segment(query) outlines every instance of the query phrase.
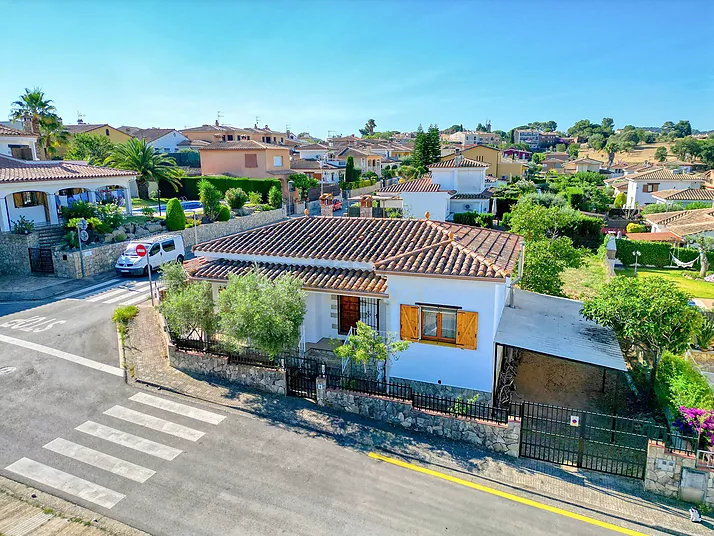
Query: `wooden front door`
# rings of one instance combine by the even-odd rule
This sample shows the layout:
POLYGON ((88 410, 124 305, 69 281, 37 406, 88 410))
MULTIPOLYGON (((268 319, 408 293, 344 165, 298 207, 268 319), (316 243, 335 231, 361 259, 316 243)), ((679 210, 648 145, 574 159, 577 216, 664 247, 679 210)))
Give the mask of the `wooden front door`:
POLYGON ((356 327, 357 322, 360 320, 360 300, 358 297, 346 296, 339 296, 339 334, 347 334, 351 328, 356 327))

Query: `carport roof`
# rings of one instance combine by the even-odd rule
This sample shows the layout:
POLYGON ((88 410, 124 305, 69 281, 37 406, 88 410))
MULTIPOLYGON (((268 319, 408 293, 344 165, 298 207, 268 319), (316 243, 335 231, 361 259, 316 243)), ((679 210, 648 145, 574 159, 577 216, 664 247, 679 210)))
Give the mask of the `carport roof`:
POLYGON ((496 333, 495 342, 499 344, 527 350, 555 357, 606 368, 623 371, 627 370, 623 356, 614 331, 585 319, 580 313, 582 305, 579 301, 549 296, 516 289, 514 292, 513 307, 505 307, 496 333))

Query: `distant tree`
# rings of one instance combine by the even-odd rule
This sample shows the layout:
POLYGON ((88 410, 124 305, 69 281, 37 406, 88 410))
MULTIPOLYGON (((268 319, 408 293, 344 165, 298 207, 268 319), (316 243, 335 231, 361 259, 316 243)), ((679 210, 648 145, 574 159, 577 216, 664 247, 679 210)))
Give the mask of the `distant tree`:
POLYGON ((555 145, 555 150, 558 152, 565 152, 566 150, 566 145, 562 143, 559 143, 555 145))
POLYGON ((78 133, 73 136, 66 153, 64 157, 67 160, 87 160, 90 165, 102 165, 114 149, 114 145, 108 137, 102 136, 98 136, 86 133, 78 133))
POLYGON ((665 136, 669 135, 670 134, 674 131, 675 127, 674 123, 671 121, 666 121, 662 126, 660 130, 661 134, 665 136))
POLYGON ((562 273, 567 268, 576 268, 580 265, 581 259, 580 253, 574 248, 570 237, 561 237, 553 239, 544 238, 527 242, 525 248, 525 256, 523 274, 520 284, 521 289, 556 296, 564 296, 562 273))
POLYGON ((440 160, 441 156, 441 145, 439 131, 437 125, 430 125, 426 135, 427 158, 428 164, 432 164, 440 160))
POLYGON ((601 127, 605 135, 610 135, 614 133, 614 121, 613 119, 608 117, 604 117, 601 123, 601 127))
POLYGON ((690 122, 687 120, 679 120, 674 126, 673 130, 673 134, 678 138, 683 138, 692 135, 692 130, 690 122))
POLYGON ((579 144, 575 143, 573 143, 568 146, 568 153, 571 158, 576 159, 579 155, 579 144))
POLYGON ((457 124, 455 124, 441 132, 447 134, 452 134, 456 132, 460 132, 464 130, 463 125, 457 124))
POLYGON ((623 208, 626 202, 626 196, 625 192, 619 192, 615 198, 614 203, 614 208, 620 209, 623 208))
POLYGON ((665 161, 667 157, 667 151, 666 147, 662 146, 661 146, 656 149, 656 150, 654 154, 654 158, 660 163, 665 161))
POLYGON ((310 137, 310 136, 309 132, 306 132, 304 131, 298 134, 298 138, 310 137))
POLYGON ((181 183, 182 171, 176 164, 175 160, 157 151, 144 139, 140 140, 132 138, 123 144, 115 146, 107 158, 105 163, 111 167, 133 171, 137 171, 137 190, 141 199, 149 199, 148 186, 149 181, 159 182, 164 180, 177 191, 181 183))
POLYGON ((546 158, 546 153, 534 152, 531 158, 531 162, 538 164, 542 163, 545 158, 546 158))
POLYGON ((497 135, 500 139, 500 140, 504 141, 508 139, 508 134, 506 131, 500 130, 494 130, 493 133, 497 135))
POLYGON ((702 162, 709 168, 714 168, 714 139, 710 139, 704 140, 699 141, 699 156, 702 162))
POLYGON ((421 172, 425 172, 428 164, 429 152, 426 134, 423 130, 421 123, 417 130, 412 155, 414 168, 415 167, 421 172))
POLYGON ((364 128, 363 129, 359 129, 362 136, 370 136, 374 134, 375 126, 376 128, 376 123, 374 119, 369 119, 366 123, 364 128))
POLYGON ((676 140, 671 147, 671 152, 683 161, 687 160, 692 161, 699 156, 701 150, 701 146, 698 140, 690 136, 676 140))
POLYGON ((703 233, 687 236, 689 244, 693 246, 698 250, 699 254, 700 270, 699 275, 701 278, 705 277, 709 267, 709 263, 707 253, 714 249, 714 237, 710 237, 703 233))
POLYGON ((54 114, 43 118, 40 122, 40 134, 38 142, 41 145, 45 155, 49 158, 56 156, 59 148, 67 143, 69 134, 65 129, 60 118, 54 114))
MULTIPOLYGON (((299 191, 301 200, 307 199, 308 195, 308 189, 319 186, 319 181, 314 178, 302 173, 298 173, 289 175, 288 179, 293 182, 294 187, 299 191)), ((355 175, 354 164, 352 157, 349 155, 347 162, 348 167, 352 159, 352 169, 346 168, 345 177, 346 182, 354 182, 349 178, 355 175)), ((357 176, 354 180, 358 180, 357 176)))
POLYGON ((552 120, 544 122, 544 130, 548 132, 553 132, 557 130, 557 122, 552 120))
MULTIPOLYGON (((47 99, 43 91, 40 88, 36 87, 32 90, 25 88, 25 93, 20 96, 18 101, 13 101, 10 116, 12 120, 19 121, 29 121, 32 129, 32 133, 38 136, 41 136, 41 123, 44 121, 59 119, 56 113, 56 109, 51 100, 47 99)), ((47 156, 44 152, 44 148, 41 144, 38 148, 38 157, 46 160, 47 156)))
POLYGON ((602 150, 605 146, 606 140, 605 135, 598 133, 590 136, 588 140, 588 144, 594 149, 598 151, 602 150))
POLYGON ((488 127, 479 122, 477 125, 475 130, 481 132, 486 132, 488 131, 488 127))
POLYGON ((611 137, 606 143, 604 149, 608 156, 608 160, 607 167, 610 168, 613 164, 615 155, 619 152, 626 152, 630 146, 631 142, 627 144, 621 142, 614 137, 611 137))

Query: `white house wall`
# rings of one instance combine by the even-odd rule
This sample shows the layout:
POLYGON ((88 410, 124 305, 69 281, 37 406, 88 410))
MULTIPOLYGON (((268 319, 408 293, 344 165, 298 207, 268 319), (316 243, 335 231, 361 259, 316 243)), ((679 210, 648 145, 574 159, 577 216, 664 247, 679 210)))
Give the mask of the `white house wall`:
POLYGON ((403 208, 406 217, 423 218, 426 212, 430 212, 430 219, 436 221, 445 221, 448 214, 448 208, 450 196, 448 192, 403 192, 399 194, 403 201, 403 208))
POLYGON ((486 168, 435 168, 431 170, 432 176, 432 182, 440 184, 442 190, 454 190, 460 193, 479 193, 483 191, 485 187, 485 176, 486 168))
POLYGON ((480 213, 488 212, 489 206, 489 199, 467 199, 459 200, 453 199, 449 201, 451 213, 458 213, 470 211, 474 211, 480 213))
POLYGON ((476 350, 415 342, 391 364, 390 375, 397 377, 425 382, 437 383, 488 392, 492 391, 494 350, 493 343, 504 300, 505 283, 443 278, 387 275, 389 293, 386 330, 399 334, 400 328, 400 304, 414 305, 418 302, 439 305, 459 306, 465 311, 478 312, 478 342, 476 350))
POLYGON ((628 181, 627 200, 626 207, 631 208, 635 208, 635 206, 643 206, 649 204, 656 203, 657 199, 653 195, 654 192, 643 192, 643 189, 646 184, 659 184, 659 190, 699 188, 702 182, 701 180, 683 180, 679 181, 669 180, 665 181, 651 180, 641 180, 636 181, 631 179, 628 181))
POLYGON ((177 144, 189 139, 187 137, 177 131, 173 131, 149 143, 153 147, 160 151, 170 153, 178 153, 180 149, 177 144))
POLYGON ((10 136, 12 137, 0 137, 0 154, 12 157, 12 151, 9 145, 23 145, 28 146, 32 149, 33 159, 37 161, 36 146, 36 138, 28 137, 10 136))
POLYGON ((321 157, 326 154, 327 154, 328 150, 326 149, 314 149, 308 150, 302 149, 298 149, 301 159, 316 159, 318 156, 321 157))

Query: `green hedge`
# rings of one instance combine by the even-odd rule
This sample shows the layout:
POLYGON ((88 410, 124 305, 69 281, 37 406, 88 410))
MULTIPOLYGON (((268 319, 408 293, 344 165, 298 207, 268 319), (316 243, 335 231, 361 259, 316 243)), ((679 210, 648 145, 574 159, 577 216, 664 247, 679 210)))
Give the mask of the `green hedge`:
MULTIPOLYGON (((699 254, 695 248, 676 248, 665 242, 651 242, 635 241, 623 239, 618 239, 616 242, 617 249, 616 254, 617 258, 626 266, 634 265, 635 260, 634 251, 640 251, 641 254, 638 260, 638 265, 654 266, 659 268, 672 265, 671 256, 672 252, 681 262, 688 262, 697 258, 699 254)), ((707 253, 710 264, 714 265, 714 250, 707 253)))
POLYGON ((493 226, 494 215, 490 213, 481 213, 470 211, 472 212, 455 213, 453 219, 454 223, 458 224, 481 227, 490 228, 493 226))
POLYGON ((203 176, 201 177, 186 177, 182 178, 182 184, 177 192, 169 185, 161 182, 159 186, 162 197, 184 197, 190 200, 196 200, 199 198, 198 191, 198 184, 200 180, 205 179, 219 189, 223 196, 227 190, 233 188, 240 188, 247 193, 255 191, 261 193, 265 200, 271 187, 275 186, 282 191, 281 181, 278 179, 258 179, 241 177, 239 178, 223 176, 203 176))
POLYGON ((595 250, 602 244, 603 237, 602 233, 603 223, 602 219, 595 217, 581 215, 577 218, 570 219, 561 229, 563 235, 570 237, 575 247, 584 247, 595 250))
POLYGON ((350 190, 372 186, 378 181, 376 179, 372 180, 367 179, 359 181, 352 182, 348 182, 340 181, 339 183, 340 189, 345 190, 350 190))
POLYGON ((657 382, 656 391, 658 396, 663 403, 671 408, 674 415, 679 415, 679 406, 691 407, 703 409, 714 409, 714 396, 707 380, 695 367, 691 361, 684 357, 665 352, 662 357, 657 372, 657 382))

